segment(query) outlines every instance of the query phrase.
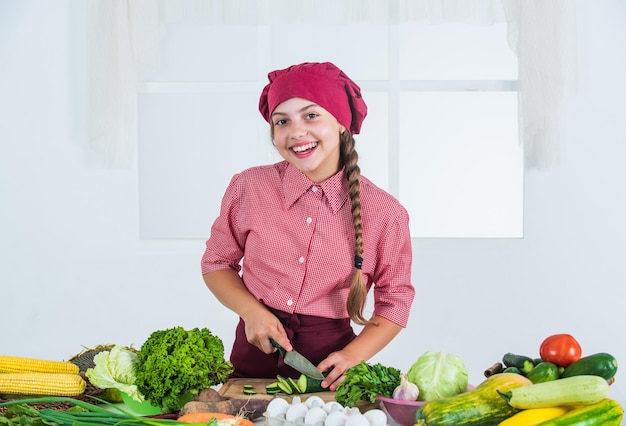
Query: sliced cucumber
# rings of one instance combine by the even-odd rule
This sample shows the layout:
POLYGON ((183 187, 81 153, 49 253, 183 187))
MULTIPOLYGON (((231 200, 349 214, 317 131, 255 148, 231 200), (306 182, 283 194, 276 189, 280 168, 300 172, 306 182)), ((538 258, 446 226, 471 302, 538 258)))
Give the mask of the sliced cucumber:
POLYGON ((265 386, 266 393, 272 395, 277 393, 281 391, 278 382, 274 382, 265 386))

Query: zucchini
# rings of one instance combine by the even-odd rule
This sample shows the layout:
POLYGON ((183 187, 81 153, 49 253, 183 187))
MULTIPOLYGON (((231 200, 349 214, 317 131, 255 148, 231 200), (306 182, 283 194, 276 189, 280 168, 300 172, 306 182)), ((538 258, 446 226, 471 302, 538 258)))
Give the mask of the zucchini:
POLYGON ((534 367, 535 363, 533 359, 529 357, 508 352, 503 357, 503 362, 506 367, 515 367, 519 369, 523 373, 521 374, 526 374, 531 371, 534 367))
POLYGON ((561 416, 573 409, 570 407, 560 406, 558 407, 549 407, 523 410, 503 421, 497 426, 534 426, 542 424, 547 421, 561 416))
POLYGON ((520 411, 520 410, 510 405, 495 392, 499 390, 504 392, 532 385, 530 380, 521 375, 513 373, 499 373, 491 376, 478 385, 475 389, 453 396, 429 401, 417 409, 415 426, 456 426, 460 425, 469 426, 495 426, 520 411))
POLYGON ((544 422, 539 425, 544 426, 569 426, 573 425, 596 426, 616 426, 620 425, 622 420, 624 411, 621 405, 616 401, 609 398, 605 398, 597 403, 575 408, 561 416, 544 422))
POLYGON ((564 369, 562 377, 570 377, 580 375, 596 375, 608 380, 614 377, 617 371, 617 360, 611 354, 605 353, 598 353, 581 358, 564 369))
POLYGON ((566 405, 587 405, 596 403, 607 397, 609 390, 609 386, 607 381, 599 376, 589 375, 580 375, 546 382, 533 384, 504 392, 496 390, 511 406, 521 409, 539 408, 566 405))
POLYGON ((549 362, 541 362, 534 367, 526 376, 534 383, 540 383, 555 380, 560 378, 559 368, 556 364, 549 362))

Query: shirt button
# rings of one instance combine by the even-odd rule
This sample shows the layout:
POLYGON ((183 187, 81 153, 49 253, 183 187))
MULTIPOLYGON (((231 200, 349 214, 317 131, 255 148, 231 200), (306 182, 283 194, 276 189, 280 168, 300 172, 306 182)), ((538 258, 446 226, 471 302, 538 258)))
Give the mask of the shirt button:
POLYGON ((312 219, 313 218, 309 217, 306 219, 306 223, 308 224, 311 224, 312 223, 312 219))
POLYGON ((314 186, 310 189, 314 192, 317 192, 318 191, 318 187, 316 186, 314 186))
POLYGON ((292 306, 293 305, 293 301, 294 300, 291 299, 287 300, 287 304, 288 306, 292 306))
POLYGON ((304 259, 305 261, 304 257, 301 257, 298 259, 299 263, 304 263, 304 259))

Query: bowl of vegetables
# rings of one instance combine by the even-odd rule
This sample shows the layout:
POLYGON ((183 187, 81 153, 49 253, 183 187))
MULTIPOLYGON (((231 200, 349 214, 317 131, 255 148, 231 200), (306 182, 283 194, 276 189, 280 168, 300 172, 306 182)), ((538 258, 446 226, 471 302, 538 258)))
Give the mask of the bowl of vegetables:
POLYGON ((405 400, 382 396, 378 395, 377 400, 382 408, 394 421, 403 426, 413 426, 415 423, 416 415, 418 408, 424 404, 424 401, 417 401, 405 400))

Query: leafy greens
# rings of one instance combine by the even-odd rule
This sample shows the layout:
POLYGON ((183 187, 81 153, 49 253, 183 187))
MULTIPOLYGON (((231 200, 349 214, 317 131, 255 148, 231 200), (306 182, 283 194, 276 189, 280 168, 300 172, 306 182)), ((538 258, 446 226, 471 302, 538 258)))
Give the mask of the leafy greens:
POLYGON ((374 404, 378 395, 387 397, 391 397, 395 388, 400 384, 401 380, 400 372, 397 368, 383 366, 379 363, 371 365, 363 361, 345 371, 345 378, 336 389, 335 400, 346 407, 353 407, 358 401, 366 401, 374 404))
POLYGON ((175 327, 170 329, 154 331, 143 344, 138 353, 139 364, 136 373, 136 384, 139 390, 153 405, 160 406, 164 412, 178 412, 184 403, 178 397, 185 394, 197 395, 201 390, 224 382, 233 369, 232 364, 224 359, 224 346, 220 338, 214 335, 206 328, 195 328, 187 331, 182 327, 175 327))
POLYGON ((419 392, 418 400, 423 401, 428 401, 453 396, 466 391, 468 386, 468 374, 466 368, 462 359, 458 356, 442 352, 428 351, 421 355, 418 359, 409 369, 407 373, 408 380, 418 386, 419 392))
POLYGON ((139 392, 135 383, 136 378, 135 371, 137 369, 139 362, 136 352, 123 346, 115 345, 108 351, 103 351, 95 355, 94 360, 95 367, 87 369, 85 373, 91 384, 102 389, 116 389, 125 393, 138 402, 142 402, 144 399, 143 395, 139 392))

